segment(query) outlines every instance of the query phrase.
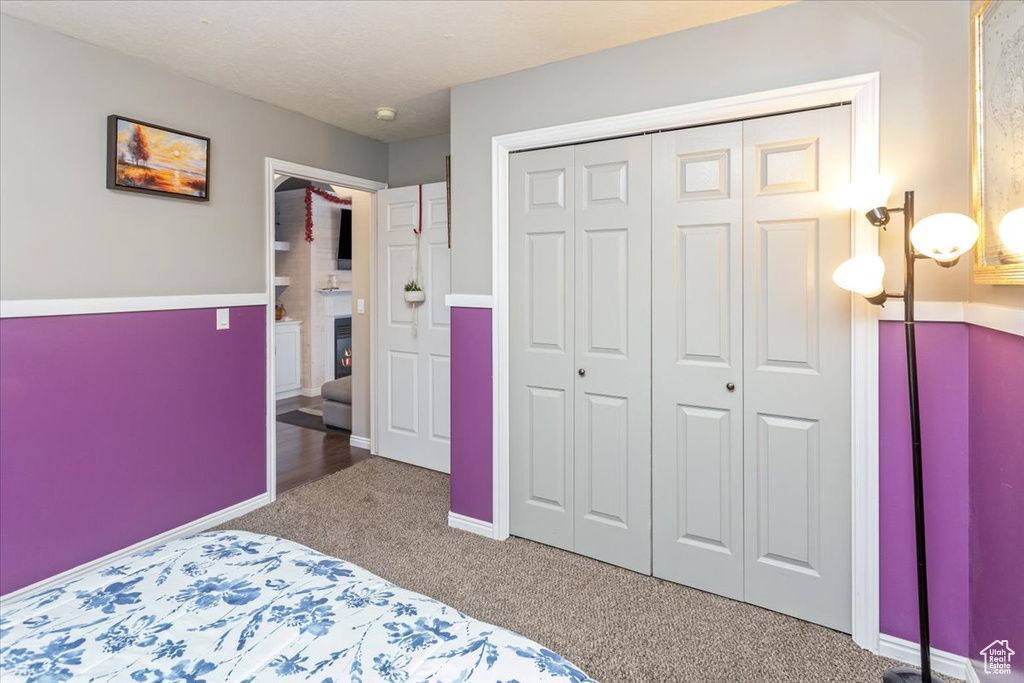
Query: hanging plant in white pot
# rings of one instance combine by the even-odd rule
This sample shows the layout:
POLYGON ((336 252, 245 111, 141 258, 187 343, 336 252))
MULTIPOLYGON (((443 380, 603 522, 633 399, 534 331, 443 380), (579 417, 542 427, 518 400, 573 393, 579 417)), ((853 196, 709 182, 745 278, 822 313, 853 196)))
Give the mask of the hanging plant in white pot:
POLYGON ((415 304, 422 303, 425 299, 425 294, 420 287, 416 280, 411 280, 404 286, 404 298, 407 303, 415 304))

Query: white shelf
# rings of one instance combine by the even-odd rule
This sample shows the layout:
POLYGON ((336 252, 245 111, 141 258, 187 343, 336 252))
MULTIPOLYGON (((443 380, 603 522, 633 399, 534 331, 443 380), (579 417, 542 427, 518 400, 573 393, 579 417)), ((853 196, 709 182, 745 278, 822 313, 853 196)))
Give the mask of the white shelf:
POLYGON ((286 241, 274 241, 274 250, 278 252, 290 251, 290 243, 286 241))
POLYGON ((274 285, 279 287, 284 286, 289 286, 290 282, 289 277, 285 276, 278 276, 274 278, 274 285))

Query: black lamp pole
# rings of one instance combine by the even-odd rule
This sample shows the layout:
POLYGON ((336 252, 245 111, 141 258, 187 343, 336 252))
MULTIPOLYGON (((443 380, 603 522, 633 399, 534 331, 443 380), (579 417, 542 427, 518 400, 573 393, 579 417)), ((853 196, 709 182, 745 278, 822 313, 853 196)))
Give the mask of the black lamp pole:
MULTIPOLYGON (((904 197, 904 256, 905 260, 904 283, 904 293, 900 295, 889 294, 889 298, 903 298, 910 411, 910 429, 911 433, 917 568, 917 580, 921 665, 920 672, 911 668, 900 667, 886 670, 882 683, 943 683, 942 679, 932 676, 930 653, 929 605, 928 599, 922 452, 914 311, 914 269, 917 256, 910 240, 910 233, 914 226, 914 191, 906 191, 904 197)), ((887 223, 889 213, 901 210, 892 209, 885 212, 887 223)))

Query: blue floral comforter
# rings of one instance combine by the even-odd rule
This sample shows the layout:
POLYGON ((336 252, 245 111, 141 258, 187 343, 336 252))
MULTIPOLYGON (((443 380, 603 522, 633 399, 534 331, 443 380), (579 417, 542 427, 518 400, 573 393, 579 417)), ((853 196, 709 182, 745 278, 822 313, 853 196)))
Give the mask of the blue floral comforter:
POLYGON ((592 680, 562 657, 514 633, 474 620, 435 600, 402 589, 358 567, 283 539, 241 532, 206 533, 166 544, 60 586, 5 603, 0 608, 0 680, 46 683, 68 681, 169 683, 303 681, 318 683, 432 681, 579 682, 592 680))

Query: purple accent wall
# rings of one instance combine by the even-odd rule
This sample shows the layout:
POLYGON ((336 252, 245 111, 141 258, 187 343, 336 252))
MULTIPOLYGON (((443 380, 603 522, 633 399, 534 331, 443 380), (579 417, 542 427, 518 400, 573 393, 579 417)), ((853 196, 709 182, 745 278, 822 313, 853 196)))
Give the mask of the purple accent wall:
POLYGON ((970 366, 970 454, 969 475, 970 497, 970 658, 980 660, 980 650, 995 640, 1008 640, 1010 648, 1017 653, 1011 660, 1012 675, 986 675, 980 662, 974 666, 981 681, 1024 682, 1024 337, 972 326, 969 332, 970 366))
POLYGON ((488 522, 492 521, 492 374, 491 370, 492 338, 491 309, 471 308, 453 308, 451 312, 451 352, 452 366, 451 389, 451 512, 488 522))
MULTIPOLYGON (((918 364, 924 472, 932 642, 934 648, 962 655, 967 654, 968 576, 968 478, 968 326, 960 323, 917 323, 918 364)), ((916 552, 913 515, 913 494, 904 328, 900 322, 881 322, 879 333, 879 391, 880 603, 880 632, 916 642, 918 638, 916 579, 916 552)))
POLYGON ((261 494, 265 489, 265 307, 231 308, 229 330, 216 331, 214 309, 109 314, 0 320, 0 593, 7 593, 261 494))

